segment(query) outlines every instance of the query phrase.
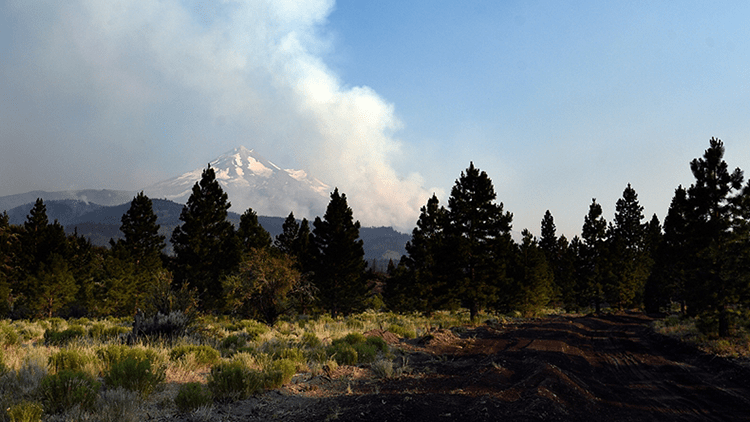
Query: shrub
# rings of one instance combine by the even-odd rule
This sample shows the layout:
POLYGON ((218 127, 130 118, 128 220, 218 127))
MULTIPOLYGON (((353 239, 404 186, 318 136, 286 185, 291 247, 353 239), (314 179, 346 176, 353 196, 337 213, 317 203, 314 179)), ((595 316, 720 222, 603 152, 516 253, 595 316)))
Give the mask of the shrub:
POLYGON ((153 349, 147 348, 130 347, 125 345, 112 345, 98 349, 96 353, 98 356, 106 366, 110 366, 114 362, 123 360, 127 358, 132 358, 141 361, 148 360, 154 362, 156 362, 158 358, 157 353, 153 349))
POLYGON ((251 341, 255 341, 262 335, 266 333, 270 330, 266 325, 257 321, 251 320, 242 320, 238 322, 238 326, 243 328, 248 335, 251 341))
POLYGON ((328 348, 327 353, 330 356, 340 365, 353 365, 357 363, 358 358, 358 354, 355 348, 350 344, 344 341, 334 341, 334 343, 328 348))
POLYGON ((357 362, 362 363, 368 363, 374 361, 377 355, 378 350, 375 345, 370 344, 365 342, 366 343, 359 343, 352 346, 357 353, 357 362))
POLYGON ((80 371, 64 370, 54 375, 49 375, 42 379, 40 390, 44 401, 45 409, 52 413, 58 413, 71 408, 77 405, 86 410, 92 410, 95 404, 100 385, 92 376, 80 371))
POLYGON ((105 341, 119 338, 120 335, 129 333, 131 331, 129 328, 120 326, 107 326, 103 323, 95 323, 89 328, 88 333, 89 337, 101 341, 105 341))
POLYGON ((138 413, 138 393, 124 388, 110 388, 101 392, 98 399, 97 410, 98 421, 103 422, 136 422, 141 419, 138 413))
POLYGON ((322 342, 315 333, 307 331, 302 334, 301 343, 302 346, 313 349, 321 346, 322 342))
POLYGON ((165 368, 155 368, 150 359, 141 360, 130 356, 112 362, 109 369, 105 374, 104 381, 107 386, 115 388, 119 387, 138 392, 143 397, 147 397, 158 388, 165 378, 165 368))
POLYGON ((93 361, 93 357, 89 356, 78 350, 67 349, 63 349, 54 354, 49 357, 49 365, 53 368, 55 372, 59 372, 65 370, 79 371, 84 369, 87 364, 93 361))
POLYGON ((289 383, 296 372, 296 363, 289 359, 280 359, 272 362, 264 372, 264 387, 268 389, 278 388, 285 384, 289 383))
POLYGON ((208 378, 208 388, 216 400, 223 401, 227 401, 240 400, 246 398, 250 395, 261 391, 263 387, 263 376, 259 371, 251 370, 241 363, 237 361, 231 362, 222 362, 212 367, 211 372, 208 378))
POLYGON ((247 345, 247 341, 244 337, 234 334, 230 335, 221 341, 220 348, 225 349, 233 349, 237 350, 247 345))
POLYGON ((84 328, 80 326, 72 326, 64 331, 56 331, 55 328, 46 330, 44 334, 44 341, 46 345, 63 346, 76 339, 84 336, 86 332, 84 328))
POLYGON ((15 405, 11 406, 6 410, 10 418, 11 422, 41 422, 41 418, 43 411, 42 405, 36 402, 24 401, 15 405))
POLYGON ((397 335, 408 339, 412 339, 416 337, 416 332, 412 329, 408 329, 402 325, 398 324, 392 324, 388 327, 388 331, 389 331, 397 335))
POLYGON ((394 375, 393 363, 391 360, 385 359, 380 359, 373 362, 370 367, 374 374, 379 378, 390 378, 394 375))
POLYGON ((363 334, 354 332, 356 333, 351 333, 346 335, 343 339, 347 344, 354 345, 359 343, 363 343, 367 340, 363 334))
POLYGON ((184 345, 182 346, 177 346, 170 351, 170 359, 176 361, 191 353, 194 357, 197 364, 205 366, 214 364, 218 362, 220 358, 220 352, 209 346, 203 345, 199 346, 195 345, 184 345))
POLYGON ((189 316, 179 311, 172 311, 167 314, 159 312, 149 318, 140 313, 136 315, 133 324, 131 335, 134 340, 142 338, 153 339, 159 339, 171 341, 185 334, 191 321, 189 316))
POLYGON ((0 323, 0 346, 7 347, 19 344, 20 340, 20 336, 12 326, 6 323, 0 323))
POLYGON ((211 392, 203 388, 201 384, 197 382, 194 382, 181 385, 177 395, 174 400, 176 406, 179 411, 183 413, 188 413, 198 408, 210 405, 213 400, 211 392))

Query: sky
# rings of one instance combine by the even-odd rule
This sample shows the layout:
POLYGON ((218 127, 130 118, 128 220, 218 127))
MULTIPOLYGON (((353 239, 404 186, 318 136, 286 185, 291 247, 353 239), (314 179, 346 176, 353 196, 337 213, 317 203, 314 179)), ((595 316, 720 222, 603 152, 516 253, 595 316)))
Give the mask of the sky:
POLYGON ((136 190, 200 167, 221 154, 243 144, 284 168, 300 168, 346 194, 355 216, 365 226, 389 225, 407 233, 414 227, 421 207, 434 192, 445 206, 453 184, 472 162, 492 179, 499 202, 514 215, 513 228, 538 234, 545 210, 552 212, 559 234, 578 235, 593 197, 603 206, 605 219, 612 221, 616 202, 629 182, 636 191, 648 220, 654 213, 663 221, 676 187, 693 183, 688 162, 702 155, 711 136, 724 140, 728 166, 750 169, 750 3, 744 1, 616 2, 586 1, 432 1, 153 0, 0 0, 0 196, 39 190, 107 189, 136 190))

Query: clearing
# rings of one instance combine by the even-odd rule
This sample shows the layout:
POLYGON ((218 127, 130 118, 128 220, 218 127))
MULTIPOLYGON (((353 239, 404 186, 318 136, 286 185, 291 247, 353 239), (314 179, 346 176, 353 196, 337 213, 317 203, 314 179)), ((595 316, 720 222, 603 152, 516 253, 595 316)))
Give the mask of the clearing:
POLYGON ((402 350, 395 366, 400 375, 386 379, 377 379, 370 368, 345 366, 320 376, 298 375, 289 386, 239 402, 217 405, 212 412, 213 419, 228 421, 280 420, 285 421, 357 420, 366 421, 479 421, 502 420, 525 421, 537 420, 568 421, 750 421, 750 368, 739 363, 707 355, 694 348, 652 332, 650 317, 638 314, 575 317, 561 316, 505 325, 491 323, 462 331, 439 330, 421 339, 409 340, 397 339, 389 332, 381 333, 392 346, 402 350))

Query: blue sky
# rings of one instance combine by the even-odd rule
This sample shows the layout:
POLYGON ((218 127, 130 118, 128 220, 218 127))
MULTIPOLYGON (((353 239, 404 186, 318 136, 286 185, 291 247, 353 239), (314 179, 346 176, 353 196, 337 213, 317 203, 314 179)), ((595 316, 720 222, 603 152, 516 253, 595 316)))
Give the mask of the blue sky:
POLYGON ((367 225, 391 225, 410 231, 426 198, 435 191, 444 203, 454 182, 471 161, 488 173, 506 210, 514 213, 514 229, 536 232, 546 209, 552 211, 560 234, 577 235, 592 198, 603 204, 606 219, 612 220, 614 205, 628 182, 636 189, 647 218, 656 213, 662 221, 676 186, 693 183, 687 163, 704 152, 712 135, 725 141, 729 167, 750 167, 750 5, 746 2, 591 2, 313 1, 142 1, 86 0, 25 2, 5 0, 0 7, 0 93, 0 196, 28 191, 90 188, 137 189, 195 168, 237 145, 249 146, 283 167, 302 167, 347 194, 356 217, 367 225))

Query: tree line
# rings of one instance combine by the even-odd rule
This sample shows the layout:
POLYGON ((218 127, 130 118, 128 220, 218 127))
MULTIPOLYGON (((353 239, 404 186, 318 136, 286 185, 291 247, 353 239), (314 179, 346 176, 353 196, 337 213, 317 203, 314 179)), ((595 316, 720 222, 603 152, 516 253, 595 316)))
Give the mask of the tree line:
POLYGON ((209 164, 180 214, 181 224, 171 233, 174 255, 164 256, 165 237, 160 235, 150 199, 140 192, 122 218, 123 239, 110 241, 110 248, 96 247, 78 234, 66 235, 59 222, 48 222, 43 201, 38 199, 23 225, 9 225, 7 213, 0 217, 0 313, 13 317, 39 317, 57 315, 132 315, 138 310, 167 313, 173 310, 225 313, 257 318, 272 324, 284 312, 347 314, 369 308, 386 308, 394 311, 430 313, 447 309, 467 308, 474 319, 484 310, 535 315, 551 305, 571 311, 639 308, 656 313, 677 305, 686 315, 700 316, 706 328, 728 336, 735 321, 746 313, 750 290, 750 187, 740 169, 728 170, 723 142, 713 137, 703 155, 689 163, 695 180, 688 188, 677 187, 663 225, 655 215, 647 221, 635 190, 629 183, 616 203, 614 218, 608 222, 595 198, 584 217, 580 237, 557 236, 553 215, 548 210, 542 219, 540 238, 523 229, 520 242, 511 237, 513 217, 497 199, 490 177, 471 163, 456 181, 444 206, 435 194, 424 204, 402 260, 390 263, 386 272, 375 271, 366 264, 358 224, 344 194, 334 189, 324 216, 299 222, 291 212, 275 240, 259 224, 256 212, 248 208, 236 228, 226 219, 230 204, 209 164))

